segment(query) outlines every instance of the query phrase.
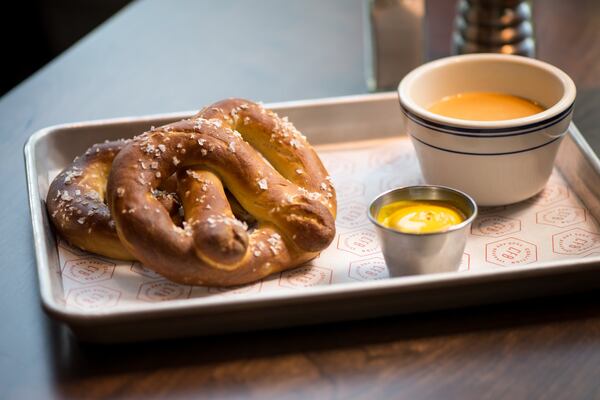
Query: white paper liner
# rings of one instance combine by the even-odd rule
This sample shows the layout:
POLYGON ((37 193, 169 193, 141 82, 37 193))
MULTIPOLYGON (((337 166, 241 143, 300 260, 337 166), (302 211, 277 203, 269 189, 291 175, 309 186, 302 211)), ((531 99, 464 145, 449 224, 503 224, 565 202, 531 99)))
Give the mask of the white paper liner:
MULTIPOLYGON (((234 296, 288 290, 304 290, 316 286, 388 278, 388 271, 381 253, 375 231, 367 218, 367 204, 381 192, 395 187, 423 183, 413 148, 408 138, 399 138, 318 147, 320 156, 334 180, 338 198, 337 234, 331 246, 305 266, 274 275, 256 283, 228 289, 185 286, 171 282, 136 262, 125 262, 109 259, 73 248, 61 240, 58 246, 62 281, 67 307, 96 312, 115 311, 120 308, 170 300, 214 296, 234 296)), ((545 190, 534 198, 515 205, 482 209, 478 218, 474 221, 460 268, 458 273, 530 264, 545 261, 594 256, 600 256, 600 231, 598 223, 570 188, 559 172, 555 170, 545 190)), ((54 170, 50 179, 59 172, 54 170)))

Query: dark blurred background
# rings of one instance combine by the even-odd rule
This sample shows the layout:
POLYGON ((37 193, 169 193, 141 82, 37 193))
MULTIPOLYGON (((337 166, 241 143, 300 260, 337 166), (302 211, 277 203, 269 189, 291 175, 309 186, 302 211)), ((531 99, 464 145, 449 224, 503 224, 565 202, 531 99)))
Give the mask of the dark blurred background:
POLYGON ((4 94, 66 49, 90 31, 128 4, 132 0, 22 0, 10 2, 10 6, 4 5, 5 9, 3 13, 4 19, 0 25, 4 60, 2 64, 2 70, 0 86, 0 95, 4 94))
MULTIPOLYGON (((132 1, 128 0, 21 0, 10 2, 5 2, 3 12, 4 19, 0 25, 2 49, 4 54, 0 82, 0 96, 6 93, 132 1)), ((598 35, 600 23, 597 10, 600 0, 532 0, 537 41, 537 57, 561 67, 574 76, 577 85, 597 86, 598 68, 587 68, 573 62, 575 57, 591 57, 594 53, 589 51, 590 46, 598 45, 598 35), (587 18, 581 30, 565 29, 571 24, 577 24, 583 14, 587 18)), ((423 61, 447 56, 450 52, 450 39, 457 0, 426 0, 426 19, 436 20, 436 24, 425 24, 427 47, 423 61)))

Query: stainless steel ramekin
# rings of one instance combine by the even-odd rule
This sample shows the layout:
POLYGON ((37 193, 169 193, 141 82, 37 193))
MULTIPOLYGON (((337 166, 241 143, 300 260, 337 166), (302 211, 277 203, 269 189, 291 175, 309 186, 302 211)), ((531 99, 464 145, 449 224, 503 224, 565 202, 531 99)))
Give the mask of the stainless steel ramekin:
POLYGON ((477 214, 477 206, 474 200, 468 195, 460 191, 443 186, 423 185, 403 187, 390 190, 379 195, 370 205, 368 211, 369 218, 376 228, 381 242, 382 251, 391 277, 414 274, 421 274, 456 271, 460 264, 466 244, 467 236, 471 225, 477 214), (455 207, 463 213, 466 219, 462 223, 455 225, 444 231, 418 234, 401 232, 381 225, 376 218, 381 208, 390 203, 404 200, 435 200, 447 202, 455 207))

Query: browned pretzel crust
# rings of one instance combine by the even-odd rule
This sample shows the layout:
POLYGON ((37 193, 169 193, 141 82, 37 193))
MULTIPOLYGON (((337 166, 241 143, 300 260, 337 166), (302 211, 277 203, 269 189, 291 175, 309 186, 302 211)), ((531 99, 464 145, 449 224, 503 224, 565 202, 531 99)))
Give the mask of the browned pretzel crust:
MULTIPOLYGON (((109 173, 115 156, 126 145, 127 139, 92 145, 83 155, 79 156, 53 180, 49 188, 46 202, 51 221, 60 235, 71 244, 82 249, 115 259, 131 260, 136 259, 123 246, 116 232, 115 225, 106 202, 106 190, 109 173)), ((154 194, 169 212, 174 222, 178 220, 179 200, 172 194, 176 189, 177 183, 174 176, 154 194)))
POLYGON ((302 135, 286 120, 250 101, 231 99, 207 107, 194 117, 147 132, 129 143, 115 158, 109 179, 108 198, 119 236, 125 248, 148 267, 176 282, 220 286, 236 285, 255 281, 272 273, 291 268, 314 257, 331 243, 335 234, 335 192, 326 171, 315 152, 302 135), (167 177, 178 171, 179 183, 178 192, 186 212, 183 228, 176 226, 152 193, 167 177), (258 223, 257 228, 251 231, 232 215, 221 181, 258 223))
POLYGON ((84 155, 78 157, 54 179, 50 186, 47 197, 47 208, 51 219, 57 231, 70 243, 82 249, 113 258, 130 260, 135 258, 123 247, 116 233, 115 225, 111 217, 108 206, 104 203, 108 176, 114 157, 123 147, 127 141, 114 141, 94 145, 86 151, 84 155))

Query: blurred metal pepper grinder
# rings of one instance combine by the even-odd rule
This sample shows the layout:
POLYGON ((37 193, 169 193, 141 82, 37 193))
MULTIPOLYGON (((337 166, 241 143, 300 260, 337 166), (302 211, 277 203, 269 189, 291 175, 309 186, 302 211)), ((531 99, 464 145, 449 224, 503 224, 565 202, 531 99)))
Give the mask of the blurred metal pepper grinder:
MULTIPOLYGON (((402 78, 413 69, 431 58, 428 47, 428 31, 427 10, 439 12, 441 1, 425 0, 364 0, 365 8, 365 62, 368 88, 372 91, 395 89, 402 78)), ((482 52, 491 52, 535 56, 535 45, 530 1, 521 0, 458 0, 451 49, 454 54, 482 52)), ((451 22, 452 5, 443 4, 450 11, 447 22, 451 22)))
POLYGON ((518 0, 458 0, 457 10, 452 41, 452 52, 456 54, 490 52, 519 55, 535 57, 535 45, 531 6, 530 1, 518 0))

